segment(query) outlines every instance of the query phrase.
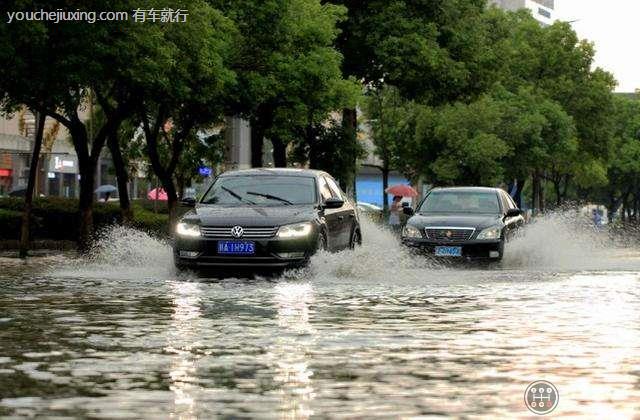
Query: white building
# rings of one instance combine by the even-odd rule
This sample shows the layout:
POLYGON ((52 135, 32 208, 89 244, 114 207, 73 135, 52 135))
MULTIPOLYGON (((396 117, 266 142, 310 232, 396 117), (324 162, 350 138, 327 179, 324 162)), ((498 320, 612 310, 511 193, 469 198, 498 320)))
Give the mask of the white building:
POLYGON ((493 4, 503 9, 513 11, 524 9, 529 9, 531 12, 534 18, 544 25, 551 25, 556 19, 555 0, 490 0, 488 4, 493 4))

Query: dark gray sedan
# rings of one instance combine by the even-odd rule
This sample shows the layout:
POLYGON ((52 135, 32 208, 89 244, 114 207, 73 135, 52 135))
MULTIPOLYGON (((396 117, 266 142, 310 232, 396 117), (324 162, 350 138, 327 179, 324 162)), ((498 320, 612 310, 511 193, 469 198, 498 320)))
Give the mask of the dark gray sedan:
POLYGON ((405 209, 405 213, 411 216, 402 232, 402 243, 410 247, 422 250, 427 254, 439 257, 500 260, 504 254, 505 244, 518 228, 525 223, 521 211, 506 192, 497 188, 473 187, 453 187, 432 189, 418 206, 415 215, 412 209, 405 209))

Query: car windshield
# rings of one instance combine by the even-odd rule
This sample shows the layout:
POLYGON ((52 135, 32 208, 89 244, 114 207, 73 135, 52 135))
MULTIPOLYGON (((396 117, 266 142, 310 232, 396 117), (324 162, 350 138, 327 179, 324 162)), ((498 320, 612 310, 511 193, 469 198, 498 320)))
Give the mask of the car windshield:
POLYGON ((311 177, 291 176, 271 176, 262 175, 258 176, 230 176, 218 178, 202 199, 201 203, 206 204, 236 205, 241 204, 263 206, 270 206, 312 204, 316 202, 315 180, 311 177))
POLYGON ((483 214, 496 214, 500 212, 497 194, 493 192, 461 191, 433 191, 427 197, 419 209, 419 213, 460 213, 483 214))

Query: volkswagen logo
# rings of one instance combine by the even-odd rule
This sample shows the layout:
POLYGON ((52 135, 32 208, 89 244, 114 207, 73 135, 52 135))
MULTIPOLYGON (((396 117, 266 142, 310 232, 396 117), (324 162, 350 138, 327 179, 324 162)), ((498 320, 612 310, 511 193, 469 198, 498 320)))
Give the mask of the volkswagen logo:
POLYGON ((231 235, 236 238, 240 238, 242 237, 244 233, 244 229, 240 226, 233 226, 235 227, 231 228, 231 235))

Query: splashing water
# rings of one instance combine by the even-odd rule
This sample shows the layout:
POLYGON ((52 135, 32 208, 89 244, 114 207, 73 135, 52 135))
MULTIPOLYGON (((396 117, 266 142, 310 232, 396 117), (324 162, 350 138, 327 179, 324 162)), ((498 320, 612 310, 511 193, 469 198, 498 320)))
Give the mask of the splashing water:
POLYGON ((563 210, 565 211, 552 212, 539 217, 523 228, 514 240, 507 244, 502 267, 509 268, 549 271, 559 270, 568 271, 597 270, 635 270, 640 269, 640 253, 628 236, 623 235, 615 239, 609 236, 606 229, 597 229, 590 223, 579 216, 575 210, 563 210))
POLYGON ((175 272, 171 247, 167 242, 153 237, 146 232, 121 226, 113 226, 98 233, 100 238, 95 242, 87 257, 73 261, 69 266, 56 270, 55 275, 60 276, 117 279, 144 278, 166 279, 175 278, 175 272))
MULTIPOLYGON (((578 217, 574 210, 545 214, 523 228, 515 238, 507 244, 504 259, 501 263, 479 267, 487 271, 505 270, 510 271, 609 271, 640 270, 640 252, 628 239, 615 241, 610 238, 605 231, 598 231, 578 217)), ((412 253, 402 246, 395 234, 362 217, 363 245, 355 249, 338 253, 323 252, 312 257, 309 268, 289 271, 282 278, 333 281, 353 279, 371 284, 401 281, 450 279, 461 276, 460 269, 478 269, 477 265, 458 264, 450 265, 412 253)), ((96 242, 88 258, 78 259, 55 271, 55 275, 69 277, 118 279, 176 279, 177 274, 173 266, 173 259, 170 244, 139 230, 116 226, 102 232, 100 240, 96 242)), ((180 275, 181 279, 190 275, 180 275)))

